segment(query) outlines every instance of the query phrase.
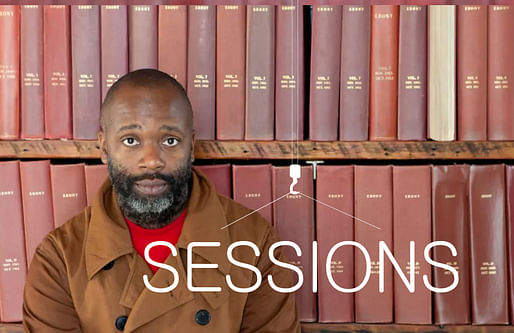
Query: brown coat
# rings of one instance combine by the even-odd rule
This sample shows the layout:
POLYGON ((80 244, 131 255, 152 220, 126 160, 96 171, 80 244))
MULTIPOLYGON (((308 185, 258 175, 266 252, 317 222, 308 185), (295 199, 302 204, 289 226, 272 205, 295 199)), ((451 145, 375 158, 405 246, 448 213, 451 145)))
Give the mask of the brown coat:
MULTIPOLYGON (((94 204, 48 235, 37 249, 30 267, 24 292, 23 323, 24 331, 40 333, 78 332, 93 333, 120 332, 162 332, 300 332, 294 294, 277 293, 268 286, 267 275, 271 274, 279 287, 291 287, 291 271, 282 269, 271 263, 268 257, 268 247, 277 240, 276 233, 267 221, 255 214, 225 229, 219 229, 250 211, 231 200, 216 194, 211 184, 196 170, 193 174, 193 185, 183 229, 177 245, 178 258, 170 255, 165 263, 176 268, 179 274, 179 285, 170 293, 155 293, 146 288, 142 276, 147 274, 153 287, 165 287, 172 284, 173 276, 168 270, 160 269, 153 275, 143 258, 133 249, 129 232, 108 179, 98 192, 94 204), (237 240, 250 240, 260 248, 260 256, 256 257, 249 247, 242 246, 234 250, 234 258, 257 267, 262 273, 262 287, 251 293, 237 293, 228 287, 225 277, 229 273, 235 286, 248 287, 254 284, 257 276, 249 270, 230 264, 226 256, 228 245, 237 240), (194 247, 192 263, 216 263, 219 268, 193 269, 193 286, 221 286, 222 292, 189 292, 186 281, 186 246, 193 241, 219 241, 221 247, 194 247)), ((281 252, 277 259, 286 262, 281 252)))

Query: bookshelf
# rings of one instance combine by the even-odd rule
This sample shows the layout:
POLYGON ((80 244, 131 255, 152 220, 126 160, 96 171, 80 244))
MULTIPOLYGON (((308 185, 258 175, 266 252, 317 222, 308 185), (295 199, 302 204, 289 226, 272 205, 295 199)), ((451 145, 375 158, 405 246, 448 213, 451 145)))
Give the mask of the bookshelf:
MULTIPOLYGON (((470 160, 514 160, 514 141, 457 141, 447 142, 425 141, 391 141, 387 142, 369 141, 348 142, 342 141, 328 141, 324 142, 306 141, 293 142, 285 141, 229 141, 201 140, 196 142, 195 155, 196 159, 265 160, 289 160, 293 155, 301 160, 470 160)), ((96 159, 100 157, 98 141, 84 140, 14 140, 12 141, 0 141, 0 158, 57 158, 96 159)))

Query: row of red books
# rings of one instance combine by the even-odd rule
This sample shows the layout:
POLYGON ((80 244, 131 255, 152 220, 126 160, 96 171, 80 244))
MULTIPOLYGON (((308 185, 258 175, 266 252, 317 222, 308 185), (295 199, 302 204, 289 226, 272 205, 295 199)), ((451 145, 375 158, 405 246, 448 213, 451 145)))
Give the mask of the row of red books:
POLYGON ((157 68, 175 77, 186 89, 194 108, 196 133, 199 139, 238 140, 378 140, 514 140, 514 121, 511 110, 514 104, 513 85, 508 82, 514 75, 514 45, 510 37, 514 32, 514 7, 502 5, 420 6, 250 6, 104 5, 0 6, 0 66, 0 139, 95 139, 99 128, 99 112, 102 99, 109 87, 124 73, 141 68, 157 68))
MULTIPOLYGON (((238 165, 223 164, 196 167, 210 178, 219 193, 235 199, 272 222, 283 240, 293 241, 301 247, 302 256, 286 246, 288 258, 303 271, 303 284, 297 293, 301 321, 338 322, 434 324, 507 324, 514 319, 514 167, 501 165, 397 166, 357 166, 347 165, 317 166, 314 182, 312 166, 303 166, 295 194, 290 193, 289 167, 262 165, 238 165), (447 288, 455 282, 451 269, 459 275, 456 288, 448 292, 431 292, 422 279, 435 288, 447 288), (365 250, 349 245, 337 248, 329 259, 330 249, 343 240, 360 243, 365 250), (424 250, 434 241, 445 241, 451 243, 456 253, 446 246, 435 246, 425 255, 424 250), (394 257, 386 256, 382 263, 379 254, 380 240, 385 244, 394 257), (340 288, 352 289, 362 283, 368 268, 370 275, 362 289, 356 292, 342 292, 340 288), (410 292, 398 271, 416 288, 410 292), (410 263, 410 240, 415 242, 414 257, 410 263), (384 276, 384 292, 379 291, 380 276, 384 276), (412 263, 414 268, 413 281, 408 272, 412 263), (364 250, 369 254, 370 262, 365 261, 364 250), (327 257, 330 266, 327 273, 327 257), (447 266, 436 266, 436 262, 447 266)), ((91 204, 94 193, 107 176, 105 165, 63 164, 54 166, 47 161, 0 161, 0 226, 2 230, 0 237, 0 320, 8 322, 21 321, 22 293, 27 266, 37 245, 45 235, 91 204)))

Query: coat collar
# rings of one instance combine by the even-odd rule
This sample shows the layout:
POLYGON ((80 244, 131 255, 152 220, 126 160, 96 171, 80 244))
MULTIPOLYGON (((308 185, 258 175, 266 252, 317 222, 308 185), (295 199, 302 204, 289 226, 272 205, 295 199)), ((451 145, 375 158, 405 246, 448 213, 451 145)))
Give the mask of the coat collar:
MULTIPOLYGON (((221 242, 220 251, 215 251, 210 247, 194 247, 193 252, 209 262, 218 264, 218 270, 227 275, 231 269, 225 252, 230 244, 230 237, 228 229, 220 229, 228 223, 224 210, 212 184, 200 173, 193 168, 192 179, 192 188, 187 207, 187 213, 182 231, 178 241, 175 247, 186 249, 189 243, 194 241, 211 242, 221 242)), ((90 223, 85 246, 85 261, 88 278, 90 279, 108 263, 124 255, 135 252, 132 243, 129 230, 119 206, 109 177, 97 193, 91 211, 90 223)))

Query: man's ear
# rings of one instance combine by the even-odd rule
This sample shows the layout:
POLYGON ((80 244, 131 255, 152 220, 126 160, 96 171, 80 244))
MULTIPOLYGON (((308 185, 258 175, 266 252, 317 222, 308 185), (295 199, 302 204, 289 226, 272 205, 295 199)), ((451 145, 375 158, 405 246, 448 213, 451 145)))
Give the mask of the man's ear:
POLYGON ((105 135, 101 129, 98 133, 98 140, 100 151, 100 157, 103 164, 107 164, 107 155, 106 140, 105 135))

